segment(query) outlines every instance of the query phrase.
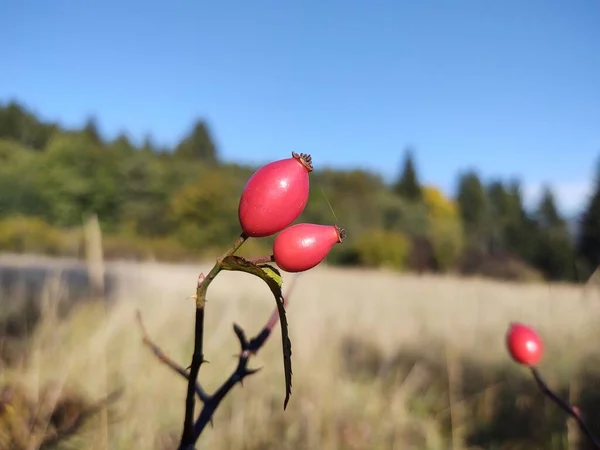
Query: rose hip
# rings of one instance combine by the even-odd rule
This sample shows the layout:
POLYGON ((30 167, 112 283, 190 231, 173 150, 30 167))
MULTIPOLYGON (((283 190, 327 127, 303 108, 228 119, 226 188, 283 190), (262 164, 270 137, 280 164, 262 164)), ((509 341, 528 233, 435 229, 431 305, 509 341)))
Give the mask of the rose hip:
POLYGON ((532 328, 520 323, 512 323, 506 335, 506 344, 511 357, 518 363, 529 366, 536 366, 542 358, 543 350, 543 344, 541 339, 537 332, 532 328))
POLYGON ((241 196, 238 208, 238 217, 243 232, 250 237, 264 237, 273 235, 288 226, 301 215, 308 201, 310 183, 309 182, 309 174, 313 169, 311 155, 303 154, 298 154, 294 152, 291 158, 276 161, 266 164, 255 172, 248 181, 241 196))
POLYGON ((287 272, 300 272, 308 270, 314 267, 324 260, 327 255, 334 245, 342 242, 345 237, 345 229, 332 225, 322 225, 306 223, 301 223, 289 227, 280 232, 275 239, 273 247, 273 252, 274 260, 281 269, 287 272))

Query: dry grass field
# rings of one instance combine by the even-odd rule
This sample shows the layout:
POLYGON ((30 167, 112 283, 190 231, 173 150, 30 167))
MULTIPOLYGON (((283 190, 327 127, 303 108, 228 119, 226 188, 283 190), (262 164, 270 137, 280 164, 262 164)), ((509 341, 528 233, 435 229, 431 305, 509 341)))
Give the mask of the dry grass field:
MULTIPOLYGON (((293 351, 293 394, 287 410, 283 412, 284 384, 279 328, 251 365, 263 369, 232 391, 199 441, 199 450, 320 449, 566 449, 578 448, 577 436, 559 411, 539 394, 525 370, 511 363, 505 351, 504 334, 510 321, 524 321, 538 328, 546 343, 545 356, 541 369, 551 384, 576 400, 586 416, 600 411, 600 376, 596 372, 600 331, 600 298, 596 290, 556 285, 516 285, 488 281, 334 269, 323 267, 297 277, 287 310, 293 351)), ((64 321, 56 317, 52 305, 64 295, 65 285, 46 283, 41 297, 46 303, 43 319, 29 340, 27 358, 0 371, 0 385, 17 386, 37 403, 50 386, 56 394, 95 399, 121 387, 124 394, 104 413, 96 414, 78 434, 58 448, 93 450, 172 449, 180 432, 186 386, 184 380, 164 366, 143 346, 134 315, 139 308, 150 336, 174 359, 187 366, 191 355, 194 303, 189 297, 193 293, 198 272, 211 267, 113 263, 108 269, 118 277, 113 302, 80 303, 64 321)), ((252 335, 262 327, 275 304, 266 286, 247 274, 226 272, 219 276, 209 290, 204 356, 211 362, 202 367, 200 379, 207 391, 215 388, 236 365, 237 341, 231 328, 234 321, 252 335)), ((0 447, 9 448, 10 429, 6 407, 0 416, 0 447)), ((285 275, 284 285, 290 285, 295 275, 285 275)))

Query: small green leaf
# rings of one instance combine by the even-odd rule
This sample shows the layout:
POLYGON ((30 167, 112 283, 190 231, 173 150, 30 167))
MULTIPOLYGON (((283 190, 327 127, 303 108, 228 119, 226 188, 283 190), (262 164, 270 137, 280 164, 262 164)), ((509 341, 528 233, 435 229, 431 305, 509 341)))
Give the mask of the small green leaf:
POLYGON ((282 291, 282 278, 280 272, 272 266, 266 264, 259 266, 239 256, 232 255, 227 257, 220 263, 223 270, 246 272, 256 276, 263 280, 269 287, 275 298, 279 314, 282 336, 282 341, 284 365, 284 371, 286 387, 286 394, 284 404, 284 411, 286 408, 291 395, 292 379, 291 354, 292 354, 291 343, 289 336, 288 327, 282 291))
POLYGON ((259 265, 259 266, 267 275, 275 280, 281 289, 283 283, 283 279, 279 270, 270 265, 266 264, 261 264, 263 265, 259 265))

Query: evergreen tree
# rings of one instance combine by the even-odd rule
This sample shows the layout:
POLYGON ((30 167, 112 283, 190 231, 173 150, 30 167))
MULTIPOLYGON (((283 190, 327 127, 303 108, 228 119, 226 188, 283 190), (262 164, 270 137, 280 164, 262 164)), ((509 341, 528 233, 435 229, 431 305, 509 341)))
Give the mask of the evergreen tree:
POLYGON ((218 161, 218 156, 216 147, 214 143, 207 124, 203 120, 197 121, 189 135, 179 144, 175 150, 175 156, 186 159, 201 161, 210 164, 216 164, 218 161))
POLYGON ((487 228, 488 202, 485 190, 476 171, 470 171, 459 175, 457 194, 457 201, 462 222, 464 226, 465 232, 470 243, 476 247, 481 247, 485 242, 488 233, 487 228))
POLYGON ((544 187, 536 215, 539 225, 545 229, 558 228, 566 227, 566 223, 562 217, 561 217, 556 204, 554 195, 552 191, 549 187, 544 187))
POLYGON ((579 235, 577 241, 577 253, 578 259, 581 264, 582 275, 586 280, 600 264, 600 160, 599 160, 592 193, 587 206, 581 217, 579 235))
POLYGON ((43 150, 51 137, 58 129, 57 125, 52 123, 43 123, 32 113, 19 103, 12 101, 4 106, 0 106, 0 139, 6 139, 15 141, 28 148, 39 150, 43 150))
POLYGON ((536 212, 536 220, 539 227, 537 242, 536 252, 533 263, 545 274, 547 279, 555 281, 562 280, 572 280, 574 276, 574 246, 569 234, 567 223, 560 214, 556 205, 554 196, 550 188, 545 187, 536 212))
POLYGON ((87 120, 83 128, 83 132, 86 137, 95 145, 103 145, 103 141, 101 136, 99 130, 97 123, 97 120, 95 116, 90 116, 87 120))
POLYGON ((489 249, 490 253, 502 252, 506 251, 505 229, 507 225, 509 212, 509 196, 505 188, 504 183, 500 180, 494 180, 489 183, 486 190, 489 201, 489 216, 490 230, 489 249))
POLYGON ((488 187, 488 196, 490 200, 490 217, 492 244, 491 250, 511 253, 530 263, 534 257, 536 241, 537 225, 533 217, 528 214, 524 207, 521 186, 517 179, 510 182, 494 181, 488 187))
POLYGON ((144 136, 142 144, 140 150, 145 153, 150 154, 155 154, 157 150, 156 147, 156 143, 155 145, 154 139, 151 133, 146 133, 144 136))
POLYGON ((111 147, 114 152, 118 153, 122 156, 131 154, 135 151, 135 147, 131 142, 126 133, 122 132, 111 142, 111 147))
POLYGON ((422 200, 422 193, 415 166, 413 152, 411 149, 407 149, 404 156, 403 167, 401 174, 393 189, 396 194, 403 198, 412 202, 418 202, 422 200))
POLYGON ((536 247, 537 243, 536 238, 538 234, 538 228, 536 220, 525 210, 522 191, 520 180, 512 180, 509 184, 507 189, 509 210, 505 230, 506 243, 511 252, 519 256, 529 263, 533 262, 537 250, 536 247))
POLYGON ((11 102, 1 108, 0 109, 0 138, 15 140, 16 141, 20 141, 20 124, 24 115, 24 112, 21 106, 15 102, 11 102))

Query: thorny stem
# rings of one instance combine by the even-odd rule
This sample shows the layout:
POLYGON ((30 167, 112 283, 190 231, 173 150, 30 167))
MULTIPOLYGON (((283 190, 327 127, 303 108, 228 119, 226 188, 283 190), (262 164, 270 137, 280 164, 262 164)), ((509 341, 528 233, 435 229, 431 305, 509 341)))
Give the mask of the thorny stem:
MULTIPOLYGON (((232 373, 213 395, 209 395, 197 380, 194 384, 196 394, 202 403, 203 407, 198 418, 193 426, 193 441, 186 443, 180 443, 179 450, 195 450, 195 442, 208 424, 212 423, 213 416, 220 403, 237 383, 243 384, 243 379, 256 372, 260 369, 251 369, 247 367, 250 356, 255 355, 267 341, 272 331, 278 322, 279 310, 275 308, 265 325, 256 336, 248 341, 242 328, 235 324, 233 328, 240 343, 241 351, 236 369, 232 373)), ((164 353, 159 346, 152 341, 144 327, 140 312, 137 311, 137 321, 142 333, 143 342, 161 362, 189 381, 192 379, 188 371, 164 353)), ((292 281, 287 294, 284 299, 285 306, 299 276, 295 276, 292 281)))
POLYGON ((233 387, 238 383, 242 384, 244 378, 257 372, 261 369, 248 369, 248 363, 249 357, 257 352, 266 341, 270 334, 270 329, 264 328, 254 339, 248 340, 242 328, 238 325, 234 323, 233 328, 239 341, 241 350, 237 367, 229 377, 209 399, 205 402, 201 412, 194 426, 194 438, 196 441, 206 426, 211 420, 216 410, 221 402, 233 387))
POLYGON ((203 348, 204 323, 206 296, 207 290, 209 286, 222 269, 222 262, 226 257, 234 254, 248 238, 249 236, 242 232, 241 234, 226 252, 218 258, 215 264, 208 274, 204 279, 199 279, 196 291, 196 308, 194 342, 194 349, 189 373, 184 422, 179 449, 192 449, 197 438, 194 432, 194 417, 196 388, 200 367, 204 361, 203 348))
POLYGON ((561 398, 550 389, 542 378, 536 367, 530 367, 531 372, 541 392, 557 404, 562 410, 576 421, 579 427, 596 449, 600 449, 600 442, 583 420, 580 414, 574 410, 574 408, 566 401, 561 398))

